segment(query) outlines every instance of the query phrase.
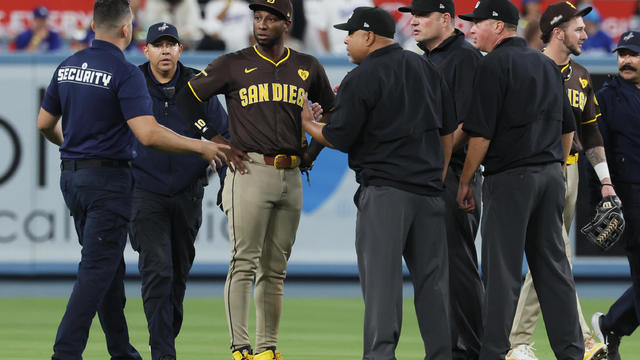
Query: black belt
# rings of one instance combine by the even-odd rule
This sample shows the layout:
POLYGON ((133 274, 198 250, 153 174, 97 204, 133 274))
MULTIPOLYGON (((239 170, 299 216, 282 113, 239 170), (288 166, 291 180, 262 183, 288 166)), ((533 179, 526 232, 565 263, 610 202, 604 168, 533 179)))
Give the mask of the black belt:
POLYGON ((83 159, 79 160, 61 160, 61 170, 72 170, 92 168, 128 168, 131 166, 130 161, 126 160, 120 160, 98 159, 83 159))

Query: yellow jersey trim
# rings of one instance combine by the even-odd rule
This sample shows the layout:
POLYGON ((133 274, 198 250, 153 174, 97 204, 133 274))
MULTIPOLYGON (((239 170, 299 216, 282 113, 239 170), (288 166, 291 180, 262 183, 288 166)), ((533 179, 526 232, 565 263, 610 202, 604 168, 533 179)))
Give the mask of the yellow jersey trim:
POLYGON ((199 102, 203 103, 204 101, 201 100, 196 93, 192 86, 190 82, 188 82, 188 85, 191 90, 193 94, 199 102))
POLYGON ((277 63, 260 53, 258 49, 257 50, 257 45, 254 45, 253 47, 258 56, 271 63, 277 67, 278 66, 285 61, 290 57, 290 49, 286 47, 284 48, 287 50, 287 54, 284 58, 277 62, 277 63))
POLYGON ((581 125, 583 125, 591 123, 596 122, 599 116, 600 118, 601 114, 597 114, 595 118, 581 123, 581 125))
POLYGON ((565 71, 570 65, 570 63, 568 63, 568 64, 564 66, 561 70, 561 73, 565 71))

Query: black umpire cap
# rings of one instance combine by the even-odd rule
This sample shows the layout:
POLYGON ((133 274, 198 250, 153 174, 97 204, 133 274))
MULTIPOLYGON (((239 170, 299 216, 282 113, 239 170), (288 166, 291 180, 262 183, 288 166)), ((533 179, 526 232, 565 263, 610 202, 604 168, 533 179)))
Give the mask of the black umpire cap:
POLYGON ((386 11, 378 7, 357 7, 346 23, 336 24, 334 28, 351 32, 359 30, 371 31, 378 35, 393 39, 395 32, 395 22, 392 16, 386 11))
POLYGON ((291 20, 292 8, 290 0, 254 0, 249 6, 250 9, 254 11, 260 10, 266 8, 267 10, 271 10, 289 22, 291 20))
POLYGON ((148 44, 153 43, 162 37, 168 37, 174 39, 176 42, 181 43, 179 38, 177 29, 174 25, 164 22, 161 23, 157 23, 150 26, 147 33, 146 43, 148 44))
POLYGON ((461 19, 469 21, 479 21, 489 19, 499 20, 513 25, 517 25, 519 20, 519 12, 516 6, 510 0, 481 0, 477 2, 474 12, 457 16, 461 19))
POLYGON ((558 27, 562 24, 569 21, 575 17, 583 17, 592 11, 592 7, 586 7, 579 11, 574 5, 567 1, 562 1, 548 6, 541 16, 540 21, 540 30, 543 35, 549 34, 556 27, 558 27))
POLYGON ((640 32, 634 31, 628 31, 622 34, 616 48, 612 51, 615 52, 621 49, 626 49, 631 51, 635 53, 640 53, 640 32))
POLYGON ((448 13, 453 17, 455 13, 455 8, 454 4, 452 0, 412 0, 411 5, 399 8, 398 11, 403 12, 409 12, 413 13, 418 12, 429 13, 433 12, 448 13))

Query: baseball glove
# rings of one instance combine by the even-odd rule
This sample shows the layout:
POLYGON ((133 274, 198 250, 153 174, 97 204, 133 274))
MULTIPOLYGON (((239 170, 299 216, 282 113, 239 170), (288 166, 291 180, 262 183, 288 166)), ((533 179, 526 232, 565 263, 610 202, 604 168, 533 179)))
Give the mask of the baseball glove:
POLYGON ((586 237, 590 241, 599 247, 603 250, 607 250, 612 246, 620 239, 625 227, 625 222, 621 208, 622 204, 620 200, 617 196, 607 196, 601 200, 597 206, 595 215, 591 221, 580 230, 586 237))

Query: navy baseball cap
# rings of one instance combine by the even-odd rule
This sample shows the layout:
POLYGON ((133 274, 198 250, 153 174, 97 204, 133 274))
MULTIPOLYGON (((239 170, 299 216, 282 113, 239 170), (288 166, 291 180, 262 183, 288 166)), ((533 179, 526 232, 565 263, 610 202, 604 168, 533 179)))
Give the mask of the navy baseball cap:
POLYGON ((627 49, 635 53, 640 53, 640 32, 636 31, 627 31, 621 35, 617 47, 612 51, 615 52, 621 49, 627 49))
POLYGON ((364 7, 357 7, 346 23, 336 24, 333 27, 339 30, 345 30, 351 32, 359 30, 371 31, 378 35, 389 38, 393 38, 395 33, 395 22, 392 16, 386 11, 378 7, 364 7))
POLYGON ((49 11, 47 7, 43 6, 38 6, 33 10, 33 14, 34 18, 47 18, 49 14, 49 11))
POLYGON ((175 39, 179 44, 180 42, 177 29, 174 25, 164 22, 161 23, 157 23, 150 26, 147 33, 146 42, 147 44, 152 43, 156 41, 162 37, 169 37, 175 39))
POLYGON ((577 9, 574 5, 567 1, 562 1, 548 6, 541 16, 540 21, 540 29, 542 34, 548 34, 556 27, 558 27, 562 24, 569 21, 575 17, 583 17, 592 11, 592 7, 586 7, 580 10, 577 9))
POLYGON ((260 10, 262 8, 266 8, 274 11, 283 18, 288 21, 291 21, 292 8, 290 0, 254 0, 249 6, 250 9, 254 11, 260 10))
POLYGON ((455 12, 455 8, 454 4, 452 0, 412 0, 411 5, 403 7, 398 8, 398 12, 412 12, 410 13, 419 12, 429 13, 433 12, 448 13, 454 16, 455 12))
POLYGON ((479 21, 489 19, 499 20, 514 25, 518 25, 519 17, 519 12, 516 6, 510 0, 481 0, 476 3, 475 10, 471 13, 458 15, 458 18, 469 21, 479 21))

